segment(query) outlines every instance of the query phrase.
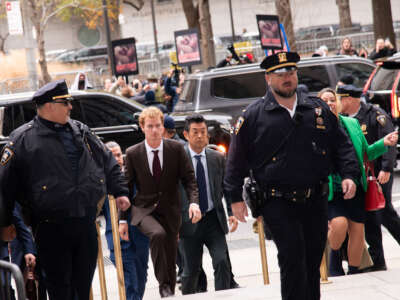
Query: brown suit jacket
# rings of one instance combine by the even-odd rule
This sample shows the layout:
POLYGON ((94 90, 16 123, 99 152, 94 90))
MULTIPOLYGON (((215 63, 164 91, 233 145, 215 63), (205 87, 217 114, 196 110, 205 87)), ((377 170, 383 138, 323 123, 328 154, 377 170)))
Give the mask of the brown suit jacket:
POLYGON ((152 214, 167 231, 174 233, 178 233, 181 223, 181 201, 179 191, 179 182, 181 182, 185 190, 190 203, 198 203, 198 190, 193 167, 186 153, 182 144, 174 140, 163 139, 163 163, 160 183, 156 184, 150 170, 144 141, 128 148, 126 152, 126 170, 131 199, 133 195, 133 188, 136 184, 136 193, 131 208, 127 211, 121 213, 121 219, 128 220, 129 212, 131 215, 131 225, 138 225, 145 216, 152 214))

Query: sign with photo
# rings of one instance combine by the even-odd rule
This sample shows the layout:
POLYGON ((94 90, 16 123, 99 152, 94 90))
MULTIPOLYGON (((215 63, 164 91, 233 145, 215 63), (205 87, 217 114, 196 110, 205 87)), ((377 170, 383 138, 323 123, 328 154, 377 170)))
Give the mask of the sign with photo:
POLYGON ((189 66, 198 64, 202 64, 201 55, 198 31, 195 29, 191 29, 187 30, 178 31, 174 32, 174 37, 176 49, 178 64, 181 66, 189 66))
POLYGON ((280 25, 278 16, 274 15, 256 15, 257 25, 259 32, 260 37, 261 45, 263 49, 283 49, 283 42, 280 29, 280 25))
POLYGON ((134 38, 127 38, 125 39, 115 40, 111 42, 112 46, 113 74, 117 77, 122 76, 134 75, 139 73, 137 57, 136 46, 134 38))

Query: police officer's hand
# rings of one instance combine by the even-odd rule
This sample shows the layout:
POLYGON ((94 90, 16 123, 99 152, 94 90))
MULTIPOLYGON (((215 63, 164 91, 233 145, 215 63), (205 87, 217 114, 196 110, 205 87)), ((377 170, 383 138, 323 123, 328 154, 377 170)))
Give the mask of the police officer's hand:
POLYGON ((234 216, 230 216, 228 220, 230 230, 228 231, 231 232, 235 232, 238 226, 238 221, 236 217, 234 216))
POLYGON ((246 218, 248 215, 247 207, 244 201, 240 201, 242 202, 238 202, 232 203, 232 210, 233 214, 238 220, 242 222, 246 222, 245 216, 246 218))
POLYGON ((27 268, 28 267, 35 267, 36 263, 36 258, 33 254, 29 253, 24 256, 27 268))
POLYGON ((121 196, 116 198, 116 202, 117 208, 123 210, 121 211, 126 211, 130 206, 131 205, 129 200, 128 197, 124 196, 121 196))
POLYGON ((122 240, 129 241, 129 236, 128 223, 120 223, 119 226, 119 231, 120 237, 122 240))
POLYGON ((11 226, 4 227, 0 227, 0 240, 1 240, 5 242, 9 242, 15 239, 16 235, 16 230, 14 225, 9 225, 11 226))
POLYGON ((344 199, 351 199, 355 196, 356 190, 356 184, 350 179, 344 179, 342 182, 342 188, 344 196, 343 195, 344 199))
POLYGON ((201 218, 201 212, 198 205, 192 203, 189 207, 189 219, 191 219, 193 224, 199 222, 201 218))
POLYGON ((388 134, 384 137, 384 145, 387 146, 395 146, 397 144, 398 138, 398 131, 394 131, 388 134))
POLYGON ((378 175, 377 179, 380 184, 384 184, 388 182, 390 178, 390 172, 386 172, 381 170, 378 175))

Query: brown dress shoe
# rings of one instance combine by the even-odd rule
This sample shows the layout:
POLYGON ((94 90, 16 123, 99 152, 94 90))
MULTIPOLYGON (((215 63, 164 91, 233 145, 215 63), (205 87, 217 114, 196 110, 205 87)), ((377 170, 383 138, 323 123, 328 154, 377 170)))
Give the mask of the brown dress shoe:
POLYGON ((171 297, 175 295, 174 294, 171 290, 170 286, 169 286, 165 284, 164 284, 160 286, 159 289, 160 294, 161 298, 167 297, 171 297))

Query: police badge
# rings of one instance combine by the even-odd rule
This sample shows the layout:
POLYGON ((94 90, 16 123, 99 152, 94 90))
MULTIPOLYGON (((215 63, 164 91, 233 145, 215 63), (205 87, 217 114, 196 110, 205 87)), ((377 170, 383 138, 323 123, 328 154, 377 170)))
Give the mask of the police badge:
POLYGON ((320 129, 325 130, 326 128, 324 124, 324 120, 321 115, 322 115, 322 109, 321 107, 317 107, 316 109, 315 107, 316 121, 316 128, 320 129))
POLYGON ((377 119, 378 123, 383 127, 385 127, 386 122, 386 118, 385 115, 379 114, 376 119, 377 119))

